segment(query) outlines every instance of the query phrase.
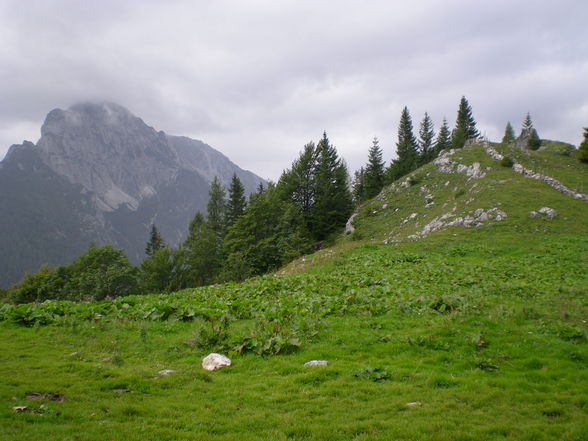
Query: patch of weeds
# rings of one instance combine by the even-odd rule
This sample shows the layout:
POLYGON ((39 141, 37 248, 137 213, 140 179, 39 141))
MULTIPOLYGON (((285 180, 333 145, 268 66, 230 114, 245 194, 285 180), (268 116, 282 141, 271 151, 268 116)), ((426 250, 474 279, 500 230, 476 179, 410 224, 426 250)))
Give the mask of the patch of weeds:
POLYGON ((537 370, 542 369, 544 365, 541 361, 536 358, 533 358, 525 363, 524 365, 526 369, 533 370, 537 370))
POLYGON ((446 351, 450 349, 450 347, 448 343, 439 340, 432 336, 428 335, 428 336, 407 337, 406 342, 408 345, 421 347, 434 350, 441 350, 446 351))
POLYGON ((435 298, 430 305, 429 304, 430 308, 440 313, 450 313, 459 309, 462 305, 463 300, 459 297, 454 295, 446 295, 435 298))
POLYGON ((511 157, 505 156, 501 159, 500 164, 502 166, 508 168, 512 168, 514 164, 514 162, 511 157))
POLYGON ((414 174, 410 176, 409 175, 408 182, 410 186, 415 186, 420 184, 421 183, 423 179, 422 175, 418 174, 414 174))
POLYGON ((553 331, 556 336, 565 341, 568 341, 574 343, 578 343, 586 341, 586 335, 584 330, 578 327, 567 325, 560 322, 553 326, 553 331))
POLYGON ((231 320, 228 314, 224 314, 217 317, 212 315, 207 318, 204 325, 199 328, 195 335, 194 341, 195 345, 203 349, 207 349, 223 347, 225 345, 228 338, 228 328, 231 320))
POLYGON ((373 368, 369 366, 365 368, 351 373, 354 377, 368 380, 379 383, 384 382, 390 381, 392 378, 392 373, 384 368, 373 368))
POLYGON ((483 357, 476 359, 476 367, 481 370, 488 372, 498 371, 499 367, 495 362, 494 360, 487 358, 483 357))
POLYGON ((487 347, 488 347, 489 343, 483 334, 479 334, 473 338, 472 339, 472 344, 474 345, 475 349, 479 351, 487 347))

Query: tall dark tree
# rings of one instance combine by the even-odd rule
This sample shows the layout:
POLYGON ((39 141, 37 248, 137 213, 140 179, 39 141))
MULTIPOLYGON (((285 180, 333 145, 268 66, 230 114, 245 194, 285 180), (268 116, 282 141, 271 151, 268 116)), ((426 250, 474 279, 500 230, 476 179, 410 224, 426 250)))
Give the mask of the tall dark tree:
POLYGON ((220 259, 220 252, 216 251, 217 243, 217 239, 214 231, 210 228, 203 215, 198 211, 189 225, 189 233, 186 240, 182 245, 182 257, 183 261, 180 265, 182 274, 181 276, 186 286, 199 286, 212 283, 219 270, 221 264, 220 259))
POLYGON ((161 247, 144 260, 139 267, 139 271, 140 289, 142 293, 156 293, 169 292, 173 285, 172 280, 174 272, 174 265, 172 253, 170 249, 166 247, 161 247))
POLYGON ((476 127, 476 122, 472 113, 472 109, 464 95, 462 96, 457 115, 455 128, 452 133, 452 144, 453 148, 462 148, 469 139, 473 139, 479 137, 479 132, 476 127))
POLYGON ((148 257, 150 257, 157 251, 162 248, 166 246, 165 242, 160 233, 153 223, 151 227, 149 239, 146 245, 145 252, 148 257))
POLYGON ((584 128, 583 138, 584 136, 584 138, 578 149, 578 157, 580 161, 584 163, 588 163, 588 128, 584 128))
POLYGON ((228 198, 226 206, 226 228, 230 227, 235 221, 239 217, 243 215, 246 205, 246 199, 244 193, 245 192, 244 187, 236 174, 233 174, 230 187, 229 186, 228 198))
POLYGON ((217 243, 217 249, 219 249, 224 235, 226 223, 226 210, 225 191, 222 186, 218 177, 215 177, 211 183, 209 194, 209 200, 207 206, 207 224, 209 229, 214 233, 217 243))
POLYGON ((291 201, 298 209, 302 215, 308 228, 310 228, 311 220, 311 210, 316 198, 317 149, 313 142, 309 142, 304 148, 297 159, 293 163, 291 168, 283 173, 278 185, 282 198, 291 201))
POLYGON ((506 145, 512 142, 514 142, 515 138, 515 136, 513 128, 510 122, 507 122, 505 129, 504 135, 502 139, 502 144, 506 145))
POLYGON ((392 161, 386 172, 386 178, 387 182, 392 182, 398 179, 416 169, 418 165, 418 158, 417 141, 414 135, 412 121, 408 108, 404 107, 401 116, 398 131, 397 154, 397 158, 392 161))
POLYGON ((435 134, 433 121, 426 111, 419 127, 419 141, 418 141, 420 153, 419 164, 425 164, 431 161, 434 157, 434 140, 435 134))
POLYGON ((316 147, 317 152, 316 183, 315 201, 311 210, 311 230, 316 240, 321 241, 325 239, 331 234, 344 226, 353 209, 352 197, 349 189, 347 168, 343 160, 339 158, 335 147, 331 145, 326 133, 316 147))
POLYGON ((361 199, 364 200, 370 199, 378 195, 382 189, 384 184, 385 168, 385 164, 383 160, 383 153, 379 145, 378 138, 374 137, 372 144, 368 152, 368 161, 365 167, 364 176, 363 191, 361 199))
POLYGON ((451 136, 449 126, 445 117, 444 118, 441 127, 438 133, 437 139, 435 144, 435 148, 436 154, 443 150, 447 150, 451 148, 451 136))

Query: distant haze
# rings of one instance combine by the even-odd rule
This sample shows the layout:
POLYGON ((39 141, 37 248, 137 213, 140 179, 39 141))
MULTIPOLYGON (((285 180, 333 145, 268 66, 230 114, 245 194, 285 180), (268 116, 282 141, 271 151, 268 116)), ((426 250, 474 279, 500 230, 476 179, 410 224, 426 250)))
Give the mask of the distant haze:
POLYGON ((99 2, 72 0, 37 1, 0 0, 0 159, 11 145, 26 139, 36 142, 45 115, 54 107, 66 108, 79 101, 106 100, 121 104, 159 130, 200 139, 226 154, 231 160, 261 176, 276 180, 309 140, 318 140, 324 130, 353 170, 364 164, 373 136, 379 137, 387 162, 394 154, 398 121, 402 107, 407 105, 416 128, 427 110, 438 128, 444 115, 452 126, 461 95, 467 96, 481 132, 498 141, 509 119, 517 131, 526 112, 530 112, 541 137, 579 144, 583 127, 588 125, 588 2, 584 0, 496 0, 491 2, 446 0, 384 1, 209 1, 103 0, 99 2))

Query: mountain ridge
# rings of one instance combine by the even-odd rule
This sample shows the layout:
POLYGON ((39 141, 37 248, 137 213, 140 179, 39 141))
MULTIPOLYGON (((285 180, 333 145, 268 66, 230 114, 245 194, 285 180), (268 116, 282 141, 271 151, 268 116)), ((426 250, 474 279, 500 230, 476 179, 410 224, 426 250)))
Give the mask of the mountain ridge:
POLYGON ((177 246, 186 237, 188 224, 196 211, 205 212, 210 181, 216 175, 227 188, 234 172, 241 179, 247 194, 255 191, 263 179, 233 163, 224 155, 203 142, 183 136, 169 135, 152 127, 120 105, 106 102, 94 103, 85 102, 72 105, 67 110, 55 109, 49 112, 41 129, 41 137, 36 144, 26 141, 11 146, 0 166, 0 202, 3 224, 0 228, 0 246, 5 252, 0 261, 0 286, 16 283, 26 272, 35 272, 41 264, 59 265, 75 258, 91 243, 102 244, 109 243, 124 250, 135 264, 141 260, 151 224, 155 222, 170 246, 177 246), (53 215, 52 205, 61 207, 61 222, 53 215), (46 219, 53 219, 53 229, 45 230, 46 219), (31 243, 36 244, 26 257, 21 248, 28 249, 31 243), (65 238, 71 239, 68 247, 59 242, 65 238), (35 193, 45 195, 43 200, 36 200, 35 193), (60 231, 59 223, 68 226, 60 231), (16 263, 10 256, 19 256, 16 263))

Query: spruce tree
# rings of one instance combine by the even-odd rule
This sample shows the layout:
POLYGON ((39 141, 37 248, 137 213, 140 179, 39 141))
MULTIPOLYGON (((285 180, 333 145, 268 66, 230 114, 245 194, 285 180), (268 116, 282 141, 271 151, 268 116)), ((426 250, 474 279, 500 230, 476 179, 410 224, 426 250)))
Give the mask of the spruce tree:
POLYGON ((207 206, 207 225, 214 234, 219 247, 225 232, 226 220, 226 210, 225 191, 222 186, 219 179, 215 176, 211 184, 209 191, 209 200, 207 206))
POLYGON ((507 122, 505 129, 504 135, 502 139, 502 144, 507 145, 515 140, 515 136, 513 128, 510 122, 507 122))
POLYGON ((160 249, 165 247, 166 245, 164 240, 155 225, 156 224, 152 224, 150 232, 150 236, 148 241, 146 245, 145 252, 148 257, 151 257, 156 252, 160 249))
POLYGON ((456 120, 456 124, 452 134, 452 144, 453 148, 462 148, 469 139, 473 139, 478 137, 479 133, 476 127, 476 122, 472 114, 472 109, 464 95, 462 97, 460 103, 456 120))
POLYGON ((355 171, 353 180, 352 185, 352 194, 354 202, 357 205, 364 201, 365 193, 365 187, 366 187, 365 183, 366 173, 363 165, 360 169, 355 171))
POLYGON ((520 140, 525 143, 524 145, 531 150, 538 150, 541 145, 541 141, 537 132, 533 125, 530 113, 527 113, 523 122, 521 133, 519 137, 520 140))
POLYGON ((182 277, 185 281, 185 287, 206 285, 213 282, 214 278, 218 272, 220 265, 219 257, 220 253, 216 251, 217 243, 214 231, 208 225, 202 213, 197 211, 189 226, 189 231, 187 239, 182 245, 181 250, 182 261, 178 266, 183 268, 184 273, 182 277))
POLYGON ((434 139, 435 135, 433 122, 427 112, 425 112, 423 119, 421 122, 419 130, 419 148, 420 152, 419 165, 425 164, 431 161, 434 157, 434 139))
POLYGON ((316 145, 317 156, 315 186, 315 200, 311 210, 311 231, 317 241, 321 241, 325 239, 331 234, 344 226, 353 209, 352 197, 349 189, 347 168, 344 162, 340 159, 334 146, 331 145, 325 131, 322 140, 316 145))
POLYGON ((385 166, 383 159, 383 153, 379 145, 378 138, 374 137, 373 141, 368 153, 368 162, 365 168, 363 180, 363 190, 361 198, 363 200, 368 200, 378 195, 382 189, 384 184, 385 166))
POLYGON ((229 190, 228 200, 226 206, 226 228, 230 227, 235 221, 239 217, 243 215, 246 205, 246 199, 244 194, 245 190, 239 178, 235 173, 232 178, 229 190))
POLYGON ((580 161, 584 163, 588 163, 588 128, 584 128, 584 133, 583 135, 584 139, 580 145, 578 149, 578 157, 580 161))
POLYGON ((386 172, 387 176, 387 182, 393 182, 405 175, 416 169, 418 165, 418 160, 417 141, 413 133, 413 127, 411 117, 408 108, 404 107, 401 116, 398 131, 397 154, 397 158, 393 160, 386 172))
POLYGON ((444 118, 441 127, 439 131, 435 145, 435 150, 437 156, 441 150, 447 150, 451 148, 451 136, 449 126, 445 117, 444 118))

